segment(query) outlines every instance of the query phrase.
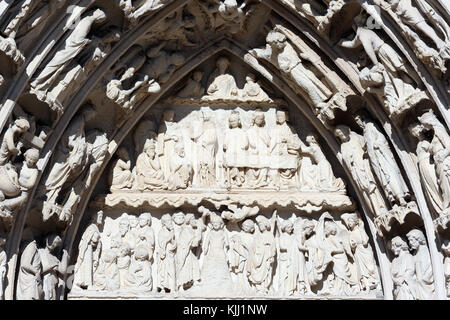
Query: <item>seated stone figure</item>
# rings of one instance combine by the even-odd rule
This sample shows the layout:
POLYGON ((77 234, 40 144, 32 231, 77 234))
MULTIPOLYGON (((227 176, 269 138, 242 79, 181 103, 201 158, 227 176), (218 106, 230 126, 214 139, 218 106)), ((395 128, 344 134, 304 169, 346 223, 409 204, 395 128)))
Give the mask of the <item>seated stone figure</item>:
POLYGON ((154 141, 148 140, 144 146, 144 152, 138 156, 136 166, 137 182, 139 190, 143 191, 146 190, 163 189, 167 188, 167 183, 165 182, 163 170, 162 170, 159 158, 156 153, 156 147, 154 141))
POLYGON ((117 256, 114 251, 107 250, 102 253, 99 269, 94 276, 94 288, 98 290, 113 291, 120 289, 120 277, 119 270, 117 264, 117 256))
POLYGON ((151 291, 153 286, 152 272, 149 257, 148 247, 141 245, 136 247, 133 259, 130 265, 127 276, 125 280, 125 286, 140 291, 151 291))
POLYGON ((191 164, 186 160, 185 156, 185 152, 183 144, 179 143, 176 144, 174 149, 175 153, 171 156, 170 161, 170 171, 171 173, 168 181, 170 190, 185 189, 192 183, 193 169, 191 164))

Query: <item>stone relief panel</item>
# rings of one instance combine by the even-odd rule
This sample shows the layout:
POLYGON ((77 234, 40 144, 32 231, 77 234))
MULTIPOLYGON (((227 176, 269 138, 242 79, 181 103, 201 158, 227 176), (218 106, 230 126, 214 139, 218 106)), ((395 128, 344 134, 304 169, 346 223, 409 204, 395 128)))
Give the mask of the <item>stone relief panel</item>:
POLYGON ((83 233, 79 247, 74 286, 69 295, 73 298, 92 297, 133 296, 240 297, 264 296, 281 297, 311 296, 360 297, 375 297, 381 289, 377 265, 364 225, 358 213, 347 213, 338 217, 327 212, 313 218, 286 211, 265 212, 233 221, 224 218, 226 213, 202 207, 171 210, 158 210, 151 214, 147 212, 128 214, 115 210, 108 214, 103 224, 91 224, 83 233))

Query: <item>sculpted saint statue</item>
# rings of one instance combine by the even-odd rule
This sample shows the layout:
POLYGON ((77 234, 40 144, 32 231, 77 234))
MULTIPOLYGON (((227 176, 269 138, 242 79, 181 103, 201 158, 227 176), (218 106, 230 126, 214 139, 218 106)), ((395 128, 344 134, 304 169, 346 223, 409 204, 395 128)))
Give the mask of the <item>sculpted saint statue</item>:
POLYGON ((242 91, 242 96, 241 98, 245 101, 270 101, 270 97, 263 90, 258 82, 256 82, 256 78, 254 74, 248 74, 246 77, 246 83, 242 91))
POLYGON ((246 152, 249 147, 249 143, 247 133, 242 128, 240 115, 238 111, 232 111, 228 121, 229 125, 229 129, 226 131, 223 144, 224 158, 224 166, 226 169, 226 183, 228 190, 233 186, 241 187, 245 181, 245 174, 243 170, 246 166, 246 152))
POLYGON ((101 241, 101 237, 99 231, 92 225, 88 227, 83 235, 79 245, 78 256, 74 273, 74 286, 81 289, 92 289, 94 282, 94 275, 98 267, 102 248, 101 241))
POLYGON ((415 279, 414 260, 413 257, 409 252, 408 244, 400 237, 398 236, 391 240, 391 249, 395 256, 391 264, 391 273, 394 284, 394 298, 397 300, 415 300, 415 288, 416 284, 415 279))
POLYGON ((182 143, 178 143, 175 145, 174 152, 170 159, 170 171, 171 173, 168 180, 168 186, 169 190, 186 189, 192 184, 193 170, 191 163, 186 159, 184 146, 182 143))
POLYGON ((410 108, 426 97, 422 91, 414 87, 411 83, 420 83, 420 80, 414 78, 415 72, 401 55, 388 44, 383 41, 374 31, 367 28, 362 17, 356 16, 353 27, 356 33, 354 40, 350 41, 346 41, 342 40, 339 44, 344 47, 349 48, 356 48, 362 45, 373 66, 371 69, 367 68, 363 69, 360 73, 361 82, 369 91, 374 93, 381 98, 390 115, 397 115, 410 108))
POLYGON ((218 146, 218 135, 216 126, 211 112, 204 111, 202 114, 202 122, 201 129, 198 135, 194 135, 191 137, 196 144, 197 149, 198 163, 197 173, 198 177, 197 183, 203 186, 214 186, 216 183, 216 157, 218 146))
POLYGON ((279 244, 280 253, 278 260, 280 270, 279 277, 279 293, 285 296, 292 296, 297 290, 299 275, 299 265, 300 259, 299 254, 300 254, 294 234, 293 235, 294 227, 293 222, 289 220, 281 221, 279 244))
POLYGON ((356 265, 358 278, 362 290, 367 292, 378 287, 379 283, 377 267, 374 257, 372 248, 369 242, 369 237, 365 231, 363 222, 357 213, 346 213, 341 216, 341 218, 350 233, 349 238, 350 246, 353 253, 354 261, 356 265))
POLYGON ((148 139, 146 143, 145 143, 143 152, 138 156, 136 164, 136 169, 138 188, 142 191, 146 190, 163 189, 167 187, 167 183, 166 183, 164 178, 164 174, 161 167, 160 160, 156 153, 156 147, 154 141, 148 139))
POLYGON ((197 99, 201 98, 204 94, 205 90, 202 85, 202 81, 204 73, 201 71, 194 71, 186 84, 183 89, 182 89, 177 93, 177 97, 182 98, 188 98, 197 99))
POLYGON ((151 226, 152 224, 152 219, 150 213, 142 213, 139 217, 139 232, 138 230, 137 240, 136 244, 146 246, 148 251, 148 254, 150 262, 153 260, 153 256, 155 248, 155 237, 154 232, 151 226))
POLYGON ((425 133, 425 129, 423 125, 419 123, 414 123, 409 128, 411 135, 415 137, 419 140, 416 150, 418 165, 423 187, 428 200, 432 205, 435 211, 440 215, 444 212, 443 201, 443 196, 438 181, 436 165, 433 160, 431 143, 425 139, 424 135, 425 133))
POLYGON ((159 157, 161 162, 161 166, 166 180, 170 177, 170 160, 172 156, 175 152, 175 147, 174 149, 176 143, 182 141, 182 137, 179 136, 179 126, 174 120, 175 113, 171 110, 167 110, 163 112, 163 117, 160 123, 158 132, 157 141, 156 152, 159 157))
POLYGON ((118 149, 117 154, 118 158, 115 161, 112 166, 111 178, 111 191, 118 191, 132 188, 134 180, 131 170, 131 162, 129 154, 127 150, 123 147, 118 149))
POLYGON ((270 151, 271 139, 268 131, 266 127, 265 116, 263 112, 258 110, 253 113, 252 126, 247 131, 249 143, 249 162, 247 172, 247 184, 253 188, 259 188, 267 186, 269 184, 268 177, 270 162, 270 151))
POLYGON ((265 295, 268 294, 272 284, 273 276, 272 274, 274 261, 275 261, 276 249, 273 226, 274 222, 259 214, 256 218, 257 223, 260 233, 256 234, 254 238, 254 255, 249 266, 249 280, 252 286, 256 289, 257 293, 265 295))
POLYGON ((68 261, 68 255, 65 249, 61 261, 56 257, 54 252, 62 243, 61 239, 58 235, 54 234, 50 234, 46 239, 46 243, 45 248, 39 249, 39 253, 41 258, 44 298, 46 300, 57 300, 57 290, 60 283, 63 279, 67 271, 68 261))
POLYGON ((101 260, 97 271, 94 276, 94 285, 95 289, 102 291, 115 291, 120 289, 120 277, 119 270, 117 264, 117 256, 115 252, 111 250, 104 250, 101 255, 101 260))
POLYGON ((42 268, 41 259, 37 245, 36 240, 32 240, 27 243, 22 252, 20 260, 20 266, 19 270, 16 297, 19 300, 42 300, 44 297, 44 293, 42 283, 42 268))
POLYGON ((151 266, 148 249, 145 245, 139 245, 135 248, 133 257, 129 267, 128 273, 125 279, 125 286, 132 289, 133 291, 148 292, 152 291, 153 285, 152 273, 151 266))
POLYGON ((355 120, 359 126, 364 130, 364 138, 367 152, 369 156, 371 165, 387 196, 391 204, 396 203, 403 207, 407 205, 407 201, 404 199, 410 197, 410 192, 404 180, 388 142, 385 136, 374 122, 362 113, 355 115, 355 120))
POLYGON ((335 130, 335 134, 341 141, 341 152, 344 162, 347 166, 360 189, 363 193, 367 203, 371 208, 372 212, 377 216, 381 215, 387 212, 387 207, 385 201, 382 196, 375 179, 372 173, 369 161, 365 155, 366 154, 365 145, 363 137, 351 131, 349 127, 345 126, 337 126, 335 130))
POLYGON ((407 235, 409 245, 413 253, 413 257, 416 280, 416 299, 421 300, 428 300, 433 299, 434 291, 434 281, 433 272, 430 255, 424 234, 423 232, 417 229, 412 229, 407 235))
POLYGON ((242 230, 239 234, 233 235, 230 241, 232 250, 231 255, 230 263, 231 269, 234 273, 238 275, 238 289, 244 293, 248 293, 251 289, 249 281, 248 276, 250 272, 249 267, 251 263, 250 260, 253 259, 254 249, 254 240, 255 226, 254 221, 250 219, 247 219, 242 222, 241 226, 241 230, 242 230))
POLYGON ((169 214, 164 214, 161 219, 162 228, 158 236, 158 291, 167 292, 176 292, 176 262, 175 257, 177 246, 172 219, 169 214))
POLYGON ((326 101, 331 98, 332 93, 317 77, 313 72, 307 69, 302 63, 302 54, 299 55, 291 44, 287 41, 287 37, 283 34, 277 31, 270 31, 267 37, 267 45, 265 49, 254 49, 249 52, 254 56, 268 61, 278 68, 290 78, 295 84, 297 86, 303 90, 311 101, 314 107, 321 109, 325 109, 326 101))
POLYGON ((450 212, 450 141, 450 137, 444 125, 439 120, 431 109, 419 118, 420 123, 424 126, 425 130, 433 132, 433 137, 431 143, 430 148, 436 168, 436 171, 443 199, 443 207, 446 212, 450 212))
POLYGON ((237 99, 239 91, 235 80, 232 75, 227 73, 230 63, 229 59, 225 57, 222 57, 218 59, 216 64, 217 68, 210 77, 210 83, 207 90, 208 95, 205 99, 213 100, 218 99, 237 99))
POLYGON ((103 22, 107 19, 104 11, 97 9, 89 15, 82 19, 77 25, 65 42, 64 48, 57 52, 49 63, 47 63, 45 67, 36 79, 31 83, 31 87, 36 93, 41 101, 56 79, 70 63, 90 42, 88 36, 94 24, 103 22))
POLYGON ((292 185, 298 169, 299 161, 300 140, 295 131, 295 129, 288 124, 289 118, 289 114, 287 110, 276 110, 276 126, 271 135, 271 140, 270 153, 272 156, 272 162, 271 166, 272 170, 272 182, 278 190, 283 184, 292 185))

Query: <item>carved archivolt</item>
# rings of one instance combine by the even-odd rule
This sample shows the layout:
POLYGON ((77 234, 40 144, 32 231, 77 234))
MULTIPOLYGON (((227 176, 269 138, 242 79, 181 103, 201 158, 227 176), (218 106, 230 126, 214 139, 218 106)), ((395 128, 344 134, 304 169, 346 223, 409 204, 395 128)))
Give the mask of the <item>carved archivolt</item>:
POLYGON ((75 0, 71 1, 23 0, 6 5, 0 12, 0 129, 0 296, 6 299, 45 299, 182 295, 194 297, 314 297, 376 299, 446 299, 449 293, 448 248, 450 215, 449 156, 450 147, 448 102, 449 84, 450 30, 448 12, 433 0, 312 1, 308 0, 220 0, 128 1, 75 0))

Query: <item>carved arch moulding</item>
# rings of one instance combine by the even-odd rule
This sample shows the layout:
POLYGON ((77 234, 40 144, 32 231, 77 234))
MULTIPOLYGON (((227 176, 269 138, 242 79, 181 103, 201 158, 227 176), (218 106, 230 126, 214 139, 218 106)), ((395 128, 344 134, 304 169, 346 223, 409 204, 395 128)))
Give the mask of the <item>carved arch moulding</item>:
POLYGON ((151 0, 24 0, 0 2, 0 295, 2 299, 120 299, 207 298, 444 300, 450 298, 450 110, 450 33, 448 8, 439 0, 151 0))

